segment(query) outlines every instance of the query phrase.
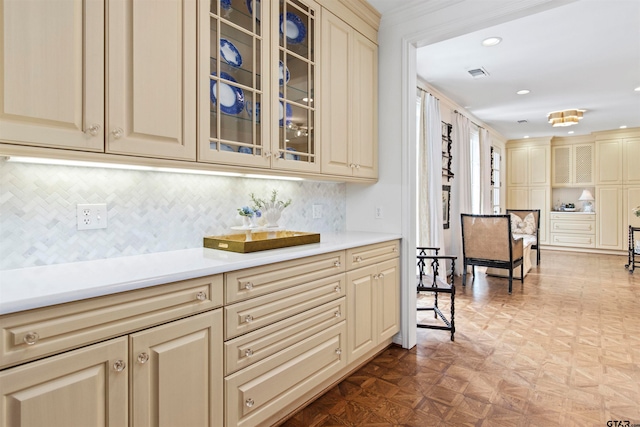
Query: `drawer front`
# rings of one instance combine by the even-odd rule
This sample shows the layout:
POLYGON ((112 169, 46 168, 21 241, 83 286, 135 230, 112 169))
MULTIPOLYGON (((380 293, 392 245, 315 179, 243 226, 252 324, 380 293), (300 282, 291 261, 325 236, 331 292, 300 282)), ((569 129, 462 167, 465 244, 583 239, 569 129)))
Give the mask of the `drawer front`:
POLYGON ((343 321, 284 350, 230 376, 225 379, 226 426, 246 426, 269 425, 265 422, 271 417, 286 413, 308 400, 322 382, 338 372, 346 366, 345 336, 347 322, 343 321))
POLYGON ((566 234, 559 234, 551 233, 551 244, 558 246, 576 247, 591 248, 595 248, 595 235, 566 234))
POLYGON ((0 328, 2 335, 0 342, 0 367, 5 367, 121 335, 222 306, 223 296, 223 275, 216 275, 101 297, 7 315, 0 317, 0 328))
POLYGON ((573 222, 578 221, 595 221, 595 214, 587 214, 557 213, 553 213, 553 211, 550 215, 550 220, 554 220, 569 221, 573 222))
POLYGON ((262 360, 344 320, 346 316, 346 309, 345 296, 337 300, 319 306, 242 336, 228 341, 224 344, 225 350, 225 375, 228 375, 262 360))
POLYGON ((356 248, 348 249, 346 254, 347 270, 377 264, 383 261, 395 258, 399 256, 399 240, 370 245, 356 248))
POLYGON ((260 297, 230 305, 225 307, 225 340, 233 338, 279 321, 325 303, 342 297, 346 294, 344 273, 332 276, 289 288, 260 297))
POLYGON ((252 268, 231 272, 225 274, 225 300, 226 304, 248 299, 332 275, 345 271, 344 251, 331 253, 252 268))
POLYGON ((555 221, 551 221, 551 232, 554 233, 588 234, 595 235, 595 221, 555 221))

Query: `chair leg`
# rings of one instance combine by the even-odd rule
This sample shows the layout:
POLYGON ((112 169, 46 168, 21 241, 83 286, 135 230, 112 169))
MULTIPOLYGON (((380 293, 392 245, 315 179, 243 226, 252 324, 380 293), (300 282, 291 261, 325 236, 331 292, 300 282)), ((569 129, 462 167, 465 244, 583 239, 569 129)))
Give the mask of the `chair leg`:
POLYGON ((454 319, 455 311, 454 305, 455 297, 455 287, 452 281, 451 292, 451 316, 450 320, 451 326, 451 341, 454 341, 455 325, 454 319))
POLYGON ((509 276, 508 281, 509 279, 508 293, 511 294, 512 294, 512 290, 513 272, 513 267, 512 267, 510 268, 509 269, 509 276))
POLYGON ((463 266, 462 283, 463 287, 466 286, 466 279, 467 269, 467 265, 465 262, 463 266))
POLYGON ((524 260, 521 266, 521 277, 520 279, 522 284, 523 284, 524 276, 524 260))
POLYGON ((537 257, 537 268, 540 264, 540 250, 539 245, 536 249, 537 257))

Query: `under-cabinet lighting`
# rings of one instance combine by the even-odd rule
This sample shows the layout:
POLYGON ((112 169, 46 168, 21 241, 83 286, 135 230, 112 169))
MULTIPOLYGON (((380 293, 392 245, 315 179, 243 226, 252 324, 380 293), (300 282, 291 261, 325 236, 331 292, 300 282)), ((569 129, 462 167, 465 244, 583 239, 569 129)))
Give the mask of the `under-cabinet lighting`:
POLYGON ((59 159, 17 156, 5 156, 7 162, 37 164, 63 166, 85 167, 111 169, 132 170, 156 172, 176 173, 202 175, 219 176, 247 178, 262 179, 285 180, 300 181, 305 179, 297 177, 276 176, 252 174, 246 174, 234 172, 218 171, 179 168, 147 166, 141 165, 99 162, 59 159))

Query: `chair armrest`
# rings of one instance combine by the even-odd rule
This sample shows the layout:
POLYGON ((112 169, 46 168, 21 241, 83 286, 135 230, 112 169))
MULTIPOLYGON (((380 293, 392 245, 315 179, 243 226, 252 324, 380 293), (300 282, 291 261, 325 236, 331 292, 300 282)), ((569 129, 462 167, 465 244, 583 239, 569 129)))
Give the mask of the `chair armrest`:
POLYGON ((523 239, 516 239, 518 240, 512 238, 512 251, 513 259, 523 258, 523 239))

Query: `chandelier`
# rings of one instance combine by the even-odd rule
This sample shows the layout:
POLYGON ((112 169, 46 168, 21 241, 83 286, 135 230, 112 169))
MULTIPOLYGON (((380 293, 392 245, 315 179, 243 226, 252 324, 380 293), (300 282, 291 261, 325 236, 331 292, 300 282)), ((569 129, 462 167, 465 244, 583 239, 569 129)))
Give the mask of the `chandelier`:
POLYGON ((547 115, 548 121, 554 127, 568 126, 576 124, 581 120, 583 116, 584 110, 578 110, 574 109, 572 110, 568 110, 552 112, 547 115))

